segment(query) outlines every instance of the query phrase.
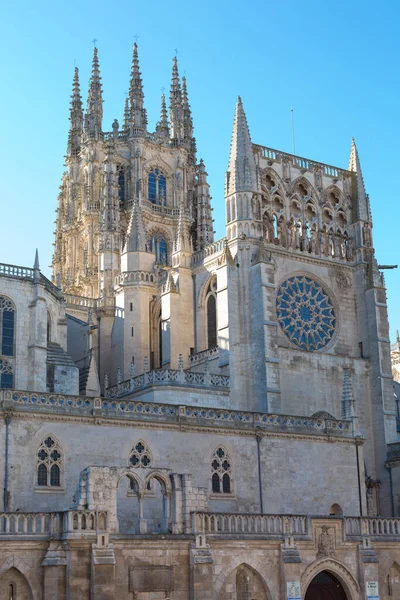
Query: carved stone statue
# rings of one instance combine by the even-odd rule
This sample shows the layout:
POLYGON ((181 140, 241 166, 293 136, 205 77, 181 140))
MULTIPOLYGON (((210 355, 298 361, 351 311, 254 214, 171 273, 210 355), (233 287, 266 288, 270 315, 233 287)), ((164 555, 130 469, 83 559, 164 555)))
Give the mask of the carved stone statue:
POLYGON ((331 529, 329 526, 322 526, 322 530, 319 536, 318 541, 318 552, 317 557, 331 556, 335 556, 334 534, 330 533, 331 529))

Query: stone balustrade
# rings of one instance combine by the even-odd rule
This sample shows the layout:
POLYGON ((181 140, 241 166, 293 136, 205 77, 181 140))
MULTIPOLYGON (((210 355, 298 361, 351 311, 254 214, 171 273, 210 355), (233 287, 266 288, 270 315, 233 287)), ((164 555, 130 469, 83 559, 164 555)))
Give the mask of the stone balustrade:
POLYGON ((144 387, 151 385, 175 385, 182 386, 189 385, 193 387, 199 386, 202 387, 229 388, 230 382, 229 376, 206 373, 199 373, 181 370, 165 369, 153 369, 112 386, 105 389, 105 398, 119 398, 144 387))
POLYGON ((284 160, 288 160, 295 166, 303 170, 312 170, 316 167, 321 169, 326 176, 334 178, 338 178, 342 172, 346 173, 348 172, 333 166, 313 161, 309 159, 286 153, 267 147, 255 144, 252 146, 265 158, 272 161, 281 163, 284 160))
POLYGON ((206 258, 210 257, 222 251, 226 242, 226 238, 223 238, 214 242, 213 242, 206 246, 202 249, 195 252, 192 257, 192 266, 202 262, 206 258))
POLYGON ((34 270, 31 268, 27 268, 25 267, 0 263, 0 276, 14 277, 15 278, 29 279, 33 280, 34 274, 34 270))
MULTIPOLYGON (((162 403, 119 397, 96 398, 81 396, 72 396, 49 393, 30 392, 4 389, 0 391, 0 401, 4 409, 14 408, 16 410, 31 412, 54 412, 59 414, 96 415, 111 418, 152 421, 201 426, 209 426, 254 431, 277 432, 291 434, 314 435, 350 438, 354 437, 352 420, 337 420, 325 417, 307 417, 277 414, 259 413, 221 408, 211 408, 162 403)), ((137 380, 137 388, 153 385, 171 385, 184 386, 195 381, 200 388, 205 376, 210 378, 216 392, 226 394, 229 383, 227 376, 200 373, 182 372, 188 376, 185 384, 180 382, 178 376, 183 376, 181 371, 168 370, 167 376, 162 376, 163 371, 158 372, 150 371, 132 379, 137 380)), ((112 387, 119 387, 121 396, 130 393, 130 380, 112 387)))
POLYGON ((275 536, 281 539, 286 535, 301 536, 306 536, 310 534, 309 518, 307 516, 281 515, 275 515, 244 513, 215 513, 197 512, 192 514, 192 530, 193 534, 201 534, 210 535, 214 534, 227 535, 247 535, 256 537, 260 535, 266 536, 275 536))
POLYGON ((124 309, 120 307, 115 306, 115 300, 113 297, 97 298, 92 298, 83 296, 79 296, 71 294, 63 294, 64 300, 67 306, 72 308, 85 309, 91 309, 108 308, 114 310, 115 316, 119 317, 123 317, 124 313, 124 309))
POLYGON ((189 362, 191 366, 204 362, 207 359, 211 359, 218 358, 219 356, 219 348, 220 347, 216 346, 215 347, 199 352, 190 355, 189 358, 189 362))
POLYGON ((62 521, 63 523, 62 513, 31 513, 9 512, 7 513, 0 513, 0 538, 7 536, 31 536, 37 538, 42 538, 46 539, 52 536, 58 537, 62 530, 62 521))
POLYGON ((349 517, 344 519, 345 535, 349 538, 367 536, 377 540, 382 538, 393 537, 400 537, 400 518, 368 517, 349 517))
POLYGON ((70 511, 41 513, 26 513, 16 512, 0 513, 0 539, 22 536, 37 539, 42 539, 78 536, 89 534, 95 534, 107 532, 108 528, 108 521, 107 512, 103 511, 75 510, 70 511))

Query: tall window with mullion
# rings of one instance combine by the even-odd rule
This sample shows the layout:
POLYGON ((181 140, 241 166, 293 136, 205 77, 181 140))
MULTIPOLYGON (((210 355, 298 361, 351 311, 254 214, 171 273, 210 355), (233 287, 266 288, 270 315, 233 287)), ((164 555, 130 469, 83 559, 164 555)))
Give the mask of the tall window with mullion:
POLYGON ((211 485, 212 493, 217 494, 232 494, 232 467, 231 460, 228 453, 224 447, 220 446, 213 453, 211 464, 211 471, 212 475, 211 480, 211 485))
POLYGON ((54 488, 61 487, 61 483, 63 462, 63 454, 61 446, 57 439, 53 436, 47 436, 41 443, 38 449, 37 458, 37 487, 50 487, 54 488))
POLYGON ((159 169, 155 168, 150 171, 148 178, 148 200, 154 204, 166 206, 167 191, 166 180, 165 176, 159 169))
POLYGON ((13 388, 14 361, 12 359, 15 355, 15 345, 14 341, 15 337, 15 306, 11 299, 10 299, 5 296, 0 296, 0 388, 13 388))
POLYGON ((207 337, 206 344, 206 349, 217 347, 218 343, 217 318, 217 282, 216 277, 213 277, 209 284, 207 291, 205 302, 206 310, 207 337))

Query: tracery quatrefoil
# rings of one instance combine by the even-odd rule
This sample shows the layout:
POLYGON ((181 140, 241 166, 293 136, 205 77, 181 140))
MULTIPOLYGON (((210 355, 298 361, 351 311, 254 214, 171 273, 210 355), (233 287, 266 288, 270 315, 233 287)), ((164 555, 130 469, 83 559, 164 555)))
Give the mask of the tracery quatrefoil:
POLYGON ((326 291, 315 281, 305 276, 296 276, 288 279, 281 284, 277 292, 276 308, 278 321, 282 329, 291 342, 298 347, 305 350, 314 351, 324 348, 332 339, 335 331, 336 319, 332 303, 326 291))

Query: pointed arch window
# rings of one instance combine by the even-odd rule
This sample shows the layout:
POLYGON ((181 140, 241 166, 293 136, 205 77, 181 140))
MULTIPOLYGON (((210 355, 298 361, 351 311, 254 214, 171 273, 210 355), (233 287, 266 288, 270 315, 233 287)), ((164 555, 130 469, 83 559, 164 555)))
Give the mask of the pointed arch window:
POLYGON ((14 385, 14 367, 15 347, 15 316, 16 312, 14 303, 8 297, 0 295, 0 388, 12 388, 14 385))
POLYGON ((152 454, 150 449, 148 445, 143 440, 139 440, 133 447, 130 453, 129 460, 130 466, 137 468, 149 468, 152 464, 152 454))
POLYGON ((63 471, 63 454, 61 446, 57 439, 53 436, 47 436, 41 443, 38 449, 37 456, 37 487, 56 488, 60 488, 63 471))
POLYGON ((224 447, 220 446, 213 453, 211 464, 211 488, 213 494, 232 494, 232 464, 228 453, 224 447))
POLYGON ((164 237, 160 233, 159 235, 155 234, 149 240, 149 244, 148 244, 150 251, 154 252, 156 256, 156 263, 160 265, 168 265, 168 248, 167 243, 164 237))
POLYGON ((216 347, 218 345, 217 326, 217 281, 215 277, 214 277, 209 284, 207 291, 205 302, 206 311, 207 333, 207 343, 206 345, 207 349, 216 347))
POLYGON ((125 170, 124 166, 120 165, 117 165, 117 169, 118 189, 118 194, 121 205, 125 202, 126 198, 126 177, 125 170))
POLYGON ((15 305, 10 299, 4 296, 0 296, 0 338, 1 346, 0 355, 5 356, 14 356, 14 339, 15 317, 15 305))
POLYGON ((167 193, 166 178, 165 176, 159 169, 155 168, 150 171, 148 178, 148 200, 154 204, 165 206, 166 204, 167 193))

